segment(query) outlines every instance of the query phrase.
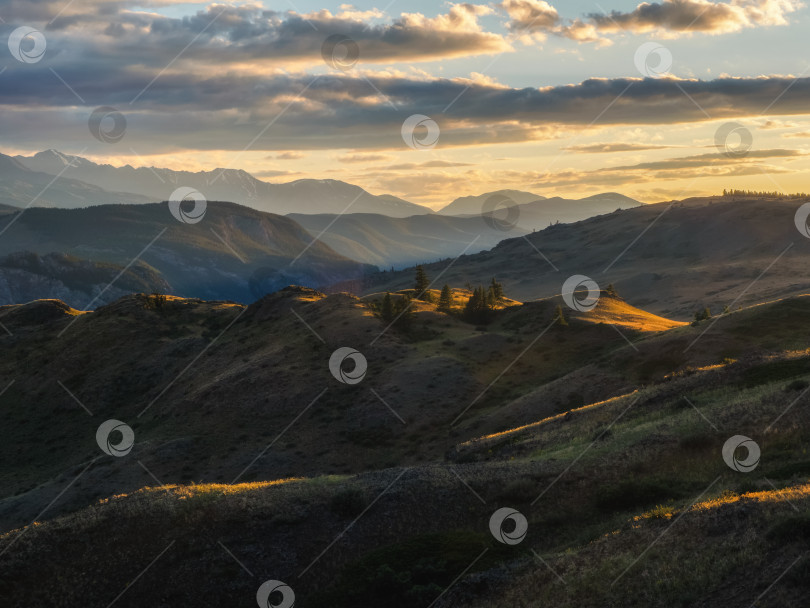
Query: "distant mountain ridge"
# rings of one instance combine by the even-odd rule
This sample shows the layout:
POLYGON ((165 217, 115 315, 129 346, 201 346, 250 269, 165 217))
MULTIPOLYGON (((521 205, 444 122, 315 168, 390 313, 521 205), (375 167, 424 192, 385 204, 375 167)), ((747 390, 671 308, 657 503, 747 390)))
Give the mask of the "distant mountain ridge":
POLYGON ((406 218, 394 218, 376 214, 315 215, 291 214, 286 216, 293 219, 315 236, 320 235, 321 240, 346 257, 386 268, 392 267, 396 268, 458 256, 462 252, 475 253, 495 246, 504 239, 527 234, 530 230, 517 225, 508 230, 500 229, 480 215, 467 217, 444 216, 439 214, 414 216, 406 218))
POLYGON ((515 204, 520 205, 540 200, 545 200, 546 197, 529 192, 509 189, 505 189, 477 195, 465 196, 457 198, 453 201, 438 211, 439 214, 446 215, 472 215, 481 214, 484 205, 488 200, 500 198, 512 200, 515 204))
POLYGON ((440 215, 460 217, 470 217, 486 215, 501 219, 508 224, 513 224, 527 231, 539 230, 556 223, 571 223, 612 212, 618 209, 626 209, 641 206, 643 203, 621 194, 613 192, 602 193, 579 199, 569 199, 558 196, 549 198, 528 192, 512 190, 502 190, 475 196, 460 197, 439 211, 440 215))
POLYGON ((394 217, 403 217, 434 213, 426 207, 412 203, 391 195, 373 195, 358 186, 337 180, 322 180, 304 179, 280 184, 265 182, 240 169, 217 169, 199 172, 179 171, 163 168, 102 165, 78 156, 64 154, 52 149, 28 157, 18 156, 11 160, 21 167, 51 175, 57 175, 68 167, 66 174, 96 187, 111 191, 135 192, 152 202, 168 200, 177 187, 191 187, 202 193, 206 199, 235 202, 258 210, 282 215, 293 213, 380 213, 394 217))
POLYGON ((501 201, 521 209, 521 229, 532 230, 556 222, 568 223, 611 211, 641 205, 638 201, 617 193, 603 193, 580 199, 550 198, 527 191, 504 189, 477 195, 459 197, 437 212, 390 194, 374 195, 359 186, 332 179, 302 179, 284 183, 272 183, 261 180, 241 169, 217 168, 213 170, 194 172, 152 167, 117 166, 96 163, 86 158, 50 149, 28 156, 0 156, 0 205, 75 208, 109 203, 130 204, 166 201, 178 187, 192 187, 209 200, 231 201, 254 209, 280 215, 297 214, 378 214, 400 219, 421 215, 464 216, 468 217, 485 215, 490 211, 486 204, 501 201), (537 203, 549 201, 547 208, 537 203))
POLYGON ((63 167, 53 174, 30 168, 15 158, 0 153, 0 204, 19 208, 32 206, 45 207, 76 208, 102 204, 141 204, 151 202, 150 198, 139 194, 121 192, 117 189, 113 191, 72 178, 68 168, 65 172, 63 167))

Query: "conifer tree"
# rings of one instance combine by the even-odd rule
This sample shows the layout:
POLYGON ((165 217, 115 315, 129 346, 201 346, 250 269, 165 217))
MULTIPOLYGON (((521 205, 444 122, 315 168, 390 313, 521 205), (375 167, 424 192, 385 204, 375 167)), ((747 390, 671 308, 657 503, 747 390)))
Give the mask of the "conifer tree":
POLYGON ((437 309, 441 312, 448 313, 452 310, 453 302, 453 297, 452 292, 449 286, 446 283, 442 289, 438 303, 437 309))
POLYGON ((430 302, 431 300, 431 296, 428 290, 430 282, 422 266, 418 265, 416 268, 415 287, 415 298, 430 302))
POLYGON ((504 292, 502 284, 496 281, 497 280, 493 277, 489 288, 493 298, 496 303, 500 303, 504 297, 504 292))
POLYGON ((383 299, 381 309, 381 315, 382 319, 388 322, 392 321, 395 317, 393 301, 390 292, 386 292, 386 294, 383 299))

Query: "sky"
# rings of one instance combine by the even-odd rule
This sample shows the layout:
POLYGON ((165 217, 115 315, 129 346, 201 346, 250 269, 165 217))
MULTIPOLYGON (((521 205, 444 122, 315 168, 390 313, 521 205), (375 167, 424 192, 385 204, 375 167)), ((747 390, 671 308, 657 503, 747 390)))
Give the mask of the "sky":
POLYGON ((192 170, 241 168, 266 181, 285 182, 306 178, 342 180, 438 209, 461 196, 507 188, 577 198, 614 190, 648 203, 716 193, 733 188, 789 192, 808 191, 810 140, 810 9, 800 0, 663 0, 644 4, 623 0, 505 0, 498 2, 444 3, 424 0, 345 3, 303 0, 209 3, 162 0, 0 0, 0 35, 9 44, 0 50, 0 152, 24 155, 51 148, 104 163, 192 170))

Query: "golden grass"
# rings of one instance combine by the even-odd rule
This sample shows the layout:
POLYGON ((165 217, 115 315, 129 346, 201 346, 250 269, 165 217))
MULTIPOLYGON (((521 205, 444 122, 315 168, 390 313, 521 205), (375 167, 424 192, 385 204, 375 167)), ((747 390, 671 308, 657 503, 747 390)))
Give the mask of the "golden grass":
POLYGON ((271 487, 294 482, 305 481, 301 476, 276 480, 257 482, 251 482, 236 484, 215 484, 217 483, 184 485, 178 484, 171 484, 160 486, 146 486, 130 494, 119 494, 100 500, 98 504, 105 504, 111 500, 124 498, 138 494, 147 495, 167 492, 176 496, 181 500, 204 494, 229 495, 241 494, 265 489, 271 487))
POLYGON ((539 427, 553 421, 563 418, 570 413, 574 413, 587 411, 608 405, 630 397, 640 392, 636 390, 629 393, 604 400, 576 408, 569 411, 554 415, 535 422, 511 429, 475 438, 459 444, 461 446, 465 446, 514 434, 525 430, 539 427))
POLYGON ((635 307, 617 298, 603 295, 594 310, 587 313, 577 314, 571 314, 572 318, 593 323, 605 323, 645 333, 665 331, 687 325, 688 323, 673 320, 656 315, 635 307))

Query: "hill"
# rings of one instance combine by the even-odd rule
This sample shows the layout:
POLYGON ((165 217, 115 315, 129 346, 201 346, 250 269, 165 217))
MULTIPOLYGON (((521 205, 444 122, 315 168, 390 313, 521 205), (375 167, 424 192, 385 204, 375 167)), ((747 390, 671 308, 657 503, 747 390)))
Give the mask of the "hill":
MULTIPOLYGON (((291 219, 250 209, 236 204, 212 201, 207 203, 204 219, 197 224, 183 224, 173 217, 166 203, 134 205, 102 205, 75 210, 31 208, 22 212, 0 216, 0 256, 27 250, 41 256, 56 252, 101 264, 111 264, 124 268, 135 259, 145 263, 165 281, 165 290, 175 295, 251 302, 265 294, 294 283, 315 287, 362 276, 374 268, 344 257, 313 237, 291 219)), ((88 305, 84 297, 69 302, 78 307, 88 305)), ((36 297, 55 297, 57 292, 46 290, 36 297)))
POLYGON ((593 312, 565 313, 567 325, 554 322, 558 298, 524 304, 509 302, 485 328, 471 326, 421 300, 410 331, 387 331, 368 301, 290 288, 251 305, 131 296, 84 316, 56 303, 42 302, 0 310, 0 321, 8 326, 0 377, 17 379, 2 395, 7 421, 0 430, 0 506, 6 533, 0 537, 0 590, 9 606, 51 603, 88 606, 199 603, 218 605, 250 604, 264 580, 289 583, 300 606, 502 606, 559 604, 565 606, 658 606, 681 605, 780 606, 803 600, 807 583, 808 461, 801 447, 808 432, 810 295, 740 310, 692 327, 652 316, 603 291, 593 312), (113 416, 132 425, 136 440, 131 454, 117 459, 99 453, 94 434, 99 423, 113 416), (356 386, 335 381, 327 368, 330 355, 337 346, 354 345, 368 359, 368 376, 356 386), (751 473, 742 473, 723 462, 722 447, 734 434, 753 437, 761 449, 761 460, 751 473), (589 396, 546 413, 549 397, 538 397, 520 420, 509 405, 539 389, 561 385, 589 396), (525 516, 528 534, 517 542, 499 542, 490 530, 492 515, 505 506, 525 516), (27 400, 33 391, 50 407, 30 408, 27 400), (94 354, 105 344, 104 361, 94 354))
MULTIPOLYGON (((521 301, 560 293, 563 282, 570 276, 577 274, 588 276, 604 288, 612 283, 623 297, 635 305, 660 315, 681 320, 691 320, 695 312, 708 307, 717 314, 727 306, 744 306, 797 294, 810 289, 806 266, 810 243, 795 227, 795 215, 803 200, 763 199, 703 198, 641 206, 571 224, 551 226, 526 237, 505 240, 491 250, 459 258, 444 274, 442 280, 455 284, 487 282, 495 275, 504 285, 508 293, 521 301)), ((395 290, 409 285, 414 271, 406 271, 369 278, 365 291, 395 290)), ((449 261, 425 266, 429 276, 436 276, 447 268, 449 261)))
POLYGON ((384 268, 393 267, 402 267, 456 256, 463 251, 474 253, 496 246, 504 238, 529 232, 516 226, 506 233, 479 216, 466 218, 437 215, 419 215, 406 218, 394 218, 376 214, 315 215, 290 214, 289 217, 304 227, 314 236, 322 235, 322 241, 346 257, 384 268))
POLYGON ((100 305, 108 303, 132 292, 165 293, 171 289, 165 279, 154 269, 140 261, 127 268, 116 264, 90 261, 59 253, 52 253, 42 256, 32 252, 17 252, 0 259, 0 305, 39 300, 45 295, 58 299, 77 307, 84 307, 89 304, 100 305))

